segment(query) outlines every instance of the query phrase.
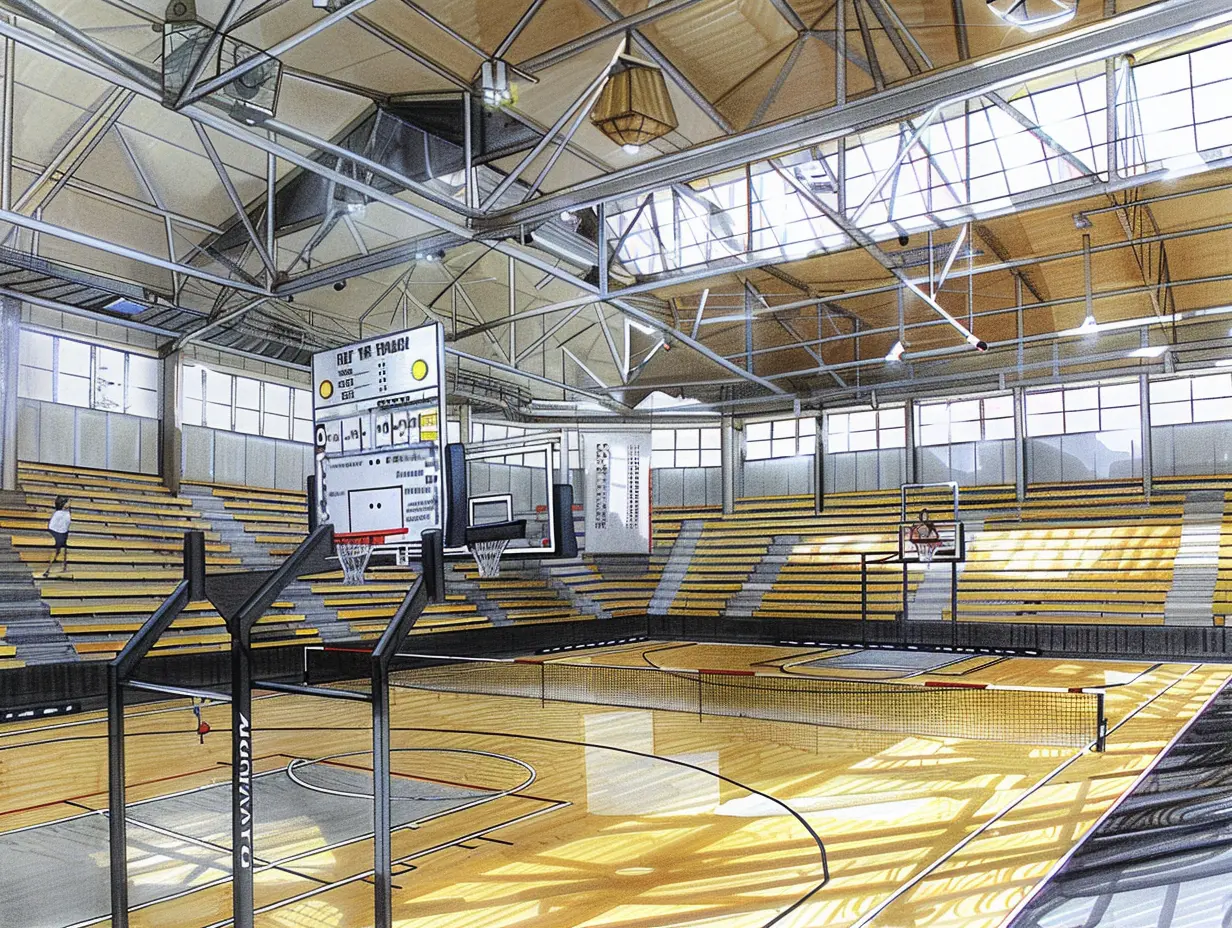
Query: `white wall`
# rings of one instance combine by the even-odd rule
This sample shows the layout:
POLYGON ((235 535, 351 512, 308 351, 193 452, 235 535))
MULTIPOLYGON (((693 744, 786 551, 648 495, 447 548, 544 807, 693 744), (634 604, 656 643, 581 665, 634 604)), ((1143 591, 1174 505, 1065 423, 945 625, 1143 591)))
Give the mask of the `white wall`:
POLYGON ((1136 428, 1131 430, 1095 432, 1025 439, 1026 468, 1028 483, 1075 482, 1089 480, 1141 478, 1142 474, 1141 443, 1140 431, 1136 428))
POLYGON ((667 507, 722 506, 722 485, 721 468, 716 467, 694 468, 656 468, 651 470, 652 504, 654 508, 667 507))
POLYGON ((156 475, 159 471, 158 420, 21 398, 18 402, 18 459, 34 462, 156 475))
POLYGON ((1151 433, 1153 476, 1182 476, 1232 473, 1232 421, 1170 425, 1153 427, 1151 433))
POLYGON ((929 483, 954 481, 963 486, 980 486, 1014 484, 1015 480, 1014 440, 996 440, 921 447, 917 449, 917 482, 929 483))
POLYGON ((901 448, 827 454, 823 459, 825 494, 833 493, 885 489, 896 489, 906 482, 905 449, 901 448))
POLYGON ((814 457, 810 455, 799 455, 790 457, 749 461, 744 462, 742 497, 766 497, 792 495, 813 495, 815 491, 814 478, 814 457))
POLYGON ((183 429, 183 481, 188 482, 205 482, 304 491, 306 478, 314 472, 314 449, 310 445, 195 426, 185 425, 183 429))

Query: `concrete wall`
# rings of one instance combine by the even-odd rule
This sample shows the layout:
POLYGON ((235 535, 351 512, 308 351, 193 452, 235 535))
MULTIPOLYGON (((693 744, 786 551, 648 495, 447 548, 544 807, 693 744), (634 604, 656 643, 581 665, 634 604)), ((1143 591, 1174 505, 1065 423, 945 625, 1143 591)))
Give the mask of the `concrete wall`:
POLYGON ((1232 421, 1170 425, 1153 427, 1151 434, 1153 475, 1158 476, 1176 476, 1222 474, 1232 473, 1232 421))
POLYGON ((1108 479, 1130 479, 1142 476, 1141 437, 1138 429, 1030 438, 1025 439, 1025 450, 1028 481, 1032 483, 1063 482, 1108 479))
POLYGON ((768 497, 790 495, 812 495, 814 491, 814 457, 810 455, 800 455, 791 457, 744 462, 743 483, 743 497, 768 497))
POLYGON ((826 494, 879 489, 896 489, 906 482, 905 449, 901 448, 827 454, 824 458, 824 485, 826 494))
POLYGON ((652 500, 653 507, 722 506, 722 476, 720 467, 694 468, 657 468, 651 470, 652 500))
POLYGON ((187 482, 208 482, 303 491, 307 477, 314 472, 313 449, 310 445, 194 426, 184 425, 183 430, 183 479, 187 482))
POLYGON ((1015 480, 1014 453, 1014 440, 998 440, 920 447, 917 451, 917 482, 928 483, 955 481, 964 486, 980 486, 1013 484, 1015 480))
POLYGON ((21 398, 18 402, 18 457, 25 461, 157 475, 159 471, 158 420, 21 398))

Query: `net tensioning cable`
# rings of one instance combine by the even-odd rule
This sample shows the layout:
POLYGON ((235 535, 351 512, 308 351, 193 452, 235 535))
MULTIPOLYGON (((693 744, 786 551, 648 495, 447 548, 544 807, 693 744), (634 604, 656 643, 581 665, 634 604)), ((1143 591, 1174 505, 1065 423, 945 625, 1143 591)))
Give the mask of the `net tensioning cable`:
POLYGON ((1102 689, 1054 689, 943 682, 829 680, 746 671, 674 670, 533 660, 501 660, 400 654, 390 680, 395 685, 419 690, 516 697, 749 718, 889 733, 1081 748, 1093 742, 1100 751, 1106 726, 1102 689))

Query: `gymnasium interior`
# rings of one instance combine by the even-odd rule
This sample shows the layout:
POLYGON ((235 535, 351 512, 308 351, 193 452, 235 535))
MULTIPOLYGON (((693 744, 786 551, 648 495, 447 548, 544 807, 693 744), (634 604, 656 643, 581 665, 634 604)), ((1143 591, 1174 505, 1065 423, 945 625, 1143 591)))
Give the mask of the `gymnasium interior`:
POLYGON ((1205 0, 0 0, 0 927, 32 928, 1223 928, 1232 923, 1232 647, 1232 4, 1205 0))

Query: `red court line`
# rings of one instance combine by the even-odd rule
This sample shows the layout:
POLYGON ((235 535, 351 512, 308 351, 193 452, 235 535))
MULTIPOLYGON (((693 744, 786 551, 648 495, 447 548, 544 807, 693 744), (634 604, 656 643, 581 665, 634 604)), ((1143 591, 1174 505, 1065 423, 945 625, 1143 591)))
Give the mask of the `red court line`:
POLYGON ((926 680, 922 685, 926 687, 943 688, 952 688, 975 689, 983 690, 989 688, 987 684, 954 681, 932 680, 926 680))

